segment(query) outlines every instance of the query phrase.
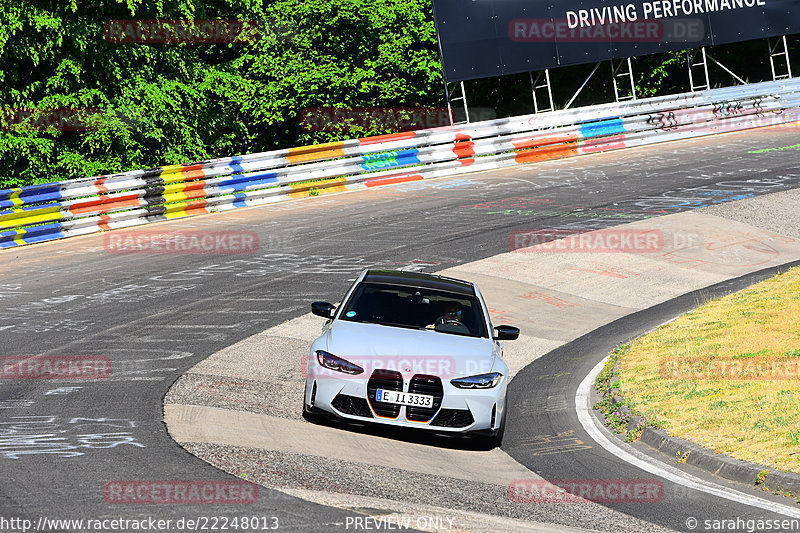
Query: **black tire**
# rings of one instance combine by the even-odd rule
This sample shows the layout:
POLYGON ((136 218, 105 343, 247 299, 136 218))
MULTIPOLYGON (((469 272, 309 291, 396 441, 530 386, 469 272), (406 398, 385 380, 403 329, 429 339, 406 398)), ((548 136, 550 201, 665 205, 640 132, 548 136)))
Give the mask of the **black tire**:
POLYGON ((500 448, 503 440, 506 424, 506 416, 507 408, 503 414, 500 425, 496 434, 485 438, 486 445, 492 448, 500 448))
POLYGON ((319 415, 315 414, 312 409, 309 409, 307 399, 306 392, 304 392, 302 412, 302 417, 307 421, 313 423, 317 422, 319 419, 319 415))

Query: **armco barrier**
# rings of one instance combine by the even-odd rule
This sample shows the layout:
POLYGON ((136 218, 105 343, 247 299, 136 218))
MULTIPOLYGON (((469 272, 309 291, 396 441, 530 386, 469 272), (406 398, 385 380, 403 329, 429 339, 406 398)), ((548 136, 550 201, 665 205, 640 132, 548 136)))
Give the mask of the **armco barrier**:
POLYGON ((564 157, 791 122, 800 121, 800 79, 785 80, 522 116, 457 126, 414 131, 205 161, 18 188, 0 191, 0 248, 21 245, 193 215, 268 203, 286 199, 497 168, 564 157))

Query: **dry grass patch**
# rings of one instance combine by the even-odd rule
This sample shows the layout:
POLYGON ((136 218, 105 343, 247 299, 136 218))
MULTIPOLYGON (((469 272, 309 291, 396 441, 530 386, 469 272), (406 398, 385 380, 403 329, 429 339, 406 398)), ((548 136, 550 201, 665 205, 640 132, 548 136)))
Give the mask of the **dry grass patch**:
POLYGON ((670 434, 740 459, 768 465, 785 471, 800 472, 800 324, 800 266, 742 291, 707 303, 633 342, 621 358, 618 366, 620 393, 634 408, 647 415, 670 434))

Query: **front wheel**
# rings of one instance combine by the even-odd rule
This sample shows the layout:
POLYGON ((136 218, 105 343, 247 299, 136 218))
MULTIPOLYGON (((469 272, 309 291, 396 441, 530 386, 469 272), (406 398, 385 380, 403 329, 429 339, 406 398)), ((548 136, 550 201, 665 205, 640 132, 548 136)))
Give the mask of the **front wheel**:
POLYGON ((307 387, 304 387, 304 392, 302 412, 302 416, 306 421, 314 423, 319 420, 319 416, 313 412, 313 407, 310 407, 307 398, 307 387))
POLYGON ((501 447, 504 435, 506 423, 506 414, 507 410, 505 408, 503 414, 500 425, 498 429, 496 434, 485 438, 486 445, 492 448, 497 448, 501 447))

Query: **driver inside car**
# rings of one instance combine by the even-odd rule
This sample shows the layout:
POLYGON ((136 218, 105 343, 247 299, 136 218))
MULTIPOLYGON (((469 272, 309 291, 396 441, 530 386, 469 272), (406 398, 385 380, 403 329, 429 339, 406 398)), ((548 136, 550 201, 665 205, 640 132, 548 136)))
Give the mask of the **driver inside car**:
POLYGON ((437 318, 433 324, 426 326, 428 329, 445 330, 452 330, 460 332, 464 329, 467 329, 463 322, 463 311, 460 305, 455 302, 449 302, 444 308, 442 315, 437 318))
POLYGON ((457 303, 449 303, 445 308, 443 315, 437 318, 435 325, 438 325, 455 322, 462 323, 462 310, 457 303))

